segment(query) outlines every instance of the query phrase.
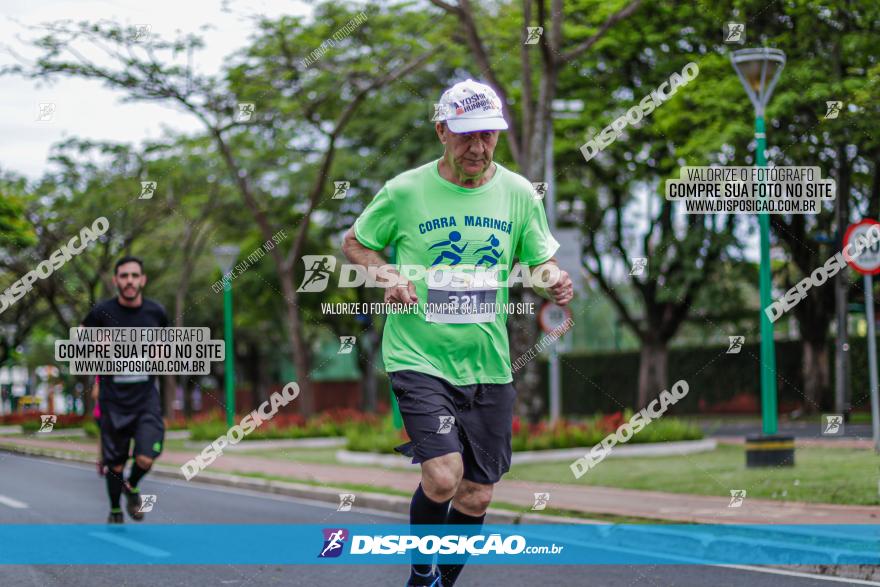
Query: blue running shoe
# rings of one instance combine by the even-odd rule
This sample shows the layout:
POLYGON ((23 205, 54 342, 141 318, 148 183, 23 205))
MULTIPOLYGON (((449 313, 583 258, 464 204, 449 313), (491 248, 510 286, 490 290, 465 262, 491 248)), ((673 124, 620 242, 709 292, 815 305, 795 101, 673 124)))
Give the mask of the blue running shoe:
POLYGON ((438 570, 435 569, 431 575, 427 576, 420 575, 413 570, 411 570, 411 575, 405 587, 442 587, 441 576, 438 570))

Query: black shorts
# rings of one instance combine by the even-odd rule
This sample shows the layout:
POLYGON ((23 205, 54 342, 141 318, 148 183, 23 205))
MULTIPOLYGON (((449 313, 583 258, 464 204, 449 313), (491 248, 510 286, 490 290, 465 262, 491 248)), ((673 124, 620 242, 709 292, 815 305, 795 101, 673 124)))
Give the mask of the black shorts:
POLYGON ((164 440, 164 422, 160 413, 152 410, 143 410, 129 413, 108 409, 102 405, 100 421, 102 457, 105 465, 111 466, 125 463, 130 455, 130 443, 134 438, 134 455, 142 455, 155 458, 162 452, 164 440))
POLYGON ((410 370, 389 372, 391 384, 399 405, 405 428, 411 440, 411 452, 401 451, 413 456, 412 463, 418 463, 447 454, 457 452, 461 454, 464 466, 463 478, 486 485, 497 483, 510 468, 513 406, 517 394, 512 384, 479 384, 456 386, 441 378, 410 370))

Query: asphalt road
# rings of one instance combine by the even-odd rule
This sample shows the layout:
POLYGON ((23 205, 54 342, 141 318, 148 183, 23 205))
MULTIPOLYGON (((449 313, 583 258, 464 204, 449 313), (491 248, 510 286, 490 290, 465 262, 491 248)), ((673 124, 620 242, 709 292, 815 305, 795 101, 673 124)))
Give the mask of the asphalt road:
MULTIPOLYGON (((408 573, 406 568, 385 565, 324 567, 264 565, 145 565, 141 566, 13 565, 0 566, 0 587, 173 587, 230 586, 241 587, 274 586, 334 586, 339 585, 402 586, 408 573)), ((845 580, 825 580, 761 569, 671 565, 639 566, 507 566, 470 565, 464 572, 456 586, 555 587, 587 586, 606 587, 704 587, 708 586, 777 587, 828 587, 855 583, 845 580)), ((145 524, 340 524, 401 523, 403 517, 376 511, 336 512, 334 505, 287 497, 148 477, 141 483, 142 491, 160 496, 154 510, 148 514, 145 524)), ((21 456, 0 452, 0 524, 93 524, 105 521, 108 508, 103 479, 98 478, 93 467, 21 456)))

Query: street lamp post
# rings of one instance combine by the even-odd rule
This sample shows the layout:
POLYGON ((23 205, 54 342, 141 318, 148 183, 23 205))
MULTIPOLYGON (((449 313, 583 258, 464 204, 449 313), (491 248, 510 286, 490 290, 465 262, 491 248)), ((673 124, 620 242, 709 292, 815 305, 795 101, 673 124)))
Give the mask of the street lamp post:
MULTIPOLYGON (((786 439, 774 436, 778 431, 776 372, 773 324, 764 310, 771 304, 771 280, 769 230, 769 216, 765 213, 759 213, 760 243, 760 299, 761 369, 762 426, 763 438, 750 439, 747 443, 747 461, 750 465, 761 466, 767 464, 793 464, 793 440, 790 451, 786 439), (784 462, 789 454, 791 462, 784 462), (761 443, 771 448, 760 448, 761 443)), ((765 48, 735 50, 731 55, 732 65, 753 105, 755 112, 756 167, 766 167, 766 142, 764 113, 786 62, 785 54, 781 50, 765 48)))
MULTIPOLYGON (((228 428, 233 426, 235 402, 234 391, 234 358, 233 325, 233 308, 231 279, 222 279, 224 295, 224 329, 225 351, 225 367, 226 419, 228 428)), ((224 245, 213 248, 213 253, 224 277, 228 274, 234 265, 239 253, 239 247, 235 245, 224 245)))
MULTIPOLYGON (((555 189, 554 138, 553 118, 570 119, 577 118, 583 109, 583 100, 553 100, 548 118, 545 163, 546 200, 545 204, 548 226, 551 232, 555 232, 557 227, 557 206, 555 189)), ((562 340, 550 347, 549 366, 549 387, 550 395, 549 400, 550 422, 553 426, 561 418, 561 372, 558 347, 562 340)))

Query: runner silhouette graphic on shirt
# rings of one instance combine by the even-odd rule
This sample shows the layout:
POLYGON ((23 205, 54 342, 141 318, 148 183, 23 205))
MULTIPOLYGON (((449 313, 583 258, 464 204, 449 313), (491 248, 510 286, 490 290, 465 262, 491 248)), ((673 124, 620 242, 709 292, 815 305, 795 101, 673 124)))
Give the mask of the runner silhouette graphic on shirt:
POLYGON ((453 243, 461 241, 461 234, 457 231, 450 231, 448 240, 441 241, 429 247, 429 250, 438 247, 444 247, 448 245, 451 247, 452 251, 448 250, 442 251, 440 255, 436 258, 432 264, 432 266, 440 263, 445 259, 450 261, 449 265, 455 265, 462 261, 460 254, 464 252, 467 246, 467 244, 461 247, 459 247, 453 243))
POLYGON ((474 254, 476 254, 482 251, 489 251, 493 254, 484 254, 480 260, 475 265, 479 265, 485 261, 489 267, 495 266, 503 253, 503 251, 499 251, 494 248, 500 245, 500 241, 492 234, 487 241, 490 245, 477 249, 474 254))

